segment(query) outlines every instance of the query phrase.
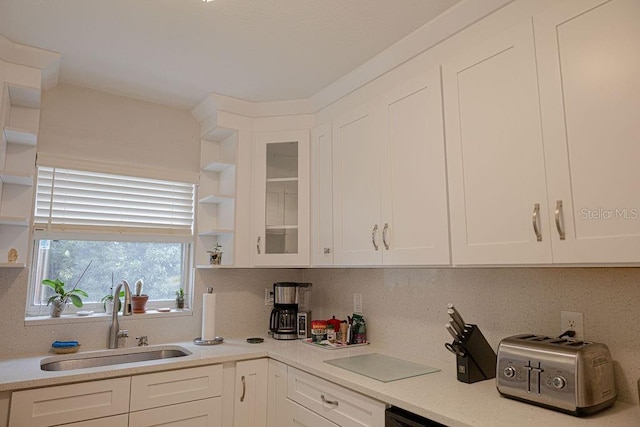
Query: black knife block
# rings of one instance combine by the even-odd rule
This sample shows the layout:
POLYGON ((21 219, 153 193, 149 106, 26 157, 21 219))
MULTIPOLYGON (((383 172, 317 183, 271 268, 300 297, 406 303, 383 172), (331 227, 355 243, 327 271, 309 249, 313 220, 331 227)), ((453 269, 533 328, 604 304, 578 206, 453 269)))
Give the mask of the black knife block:
POLYGON ((460 354, 456 355, 456 364, 457 380, 467 383, 473 383, 484 380, 491 379, 496 377, 496 366, 497 356, 478 327, 472 324, 466 324, 464 330, 463 339, 457 343, 463 350, 460 354))

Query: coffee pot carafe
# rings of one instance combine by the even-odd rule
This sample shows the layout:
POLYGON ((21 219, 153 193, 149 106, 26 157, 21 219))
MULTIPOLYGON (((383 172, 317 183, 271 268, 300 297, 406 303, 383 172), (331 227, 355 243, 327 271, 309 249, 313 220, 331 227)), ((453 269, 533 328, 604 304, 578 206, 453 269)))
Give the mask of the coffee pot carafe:
POLYGON ((274 338, 281 340, 292 340, 298 338, 299 331, 298 318, 300 308, 305 312, 309 311, 311 284, 306 283, 288 282, 278 282, 273 284, 274 306, 271 313, 269 324, 269 328, 274 338))

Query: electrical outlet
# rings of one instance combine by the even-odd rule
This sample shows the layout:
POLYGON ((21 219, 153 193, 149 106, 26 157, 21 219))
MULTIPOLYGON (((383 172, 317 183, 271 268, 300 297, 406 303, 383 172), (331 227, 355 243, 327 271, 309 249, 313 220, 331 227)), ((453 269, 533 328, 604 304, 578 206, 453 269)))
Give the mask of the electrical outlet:
POLYGON ((269 306, 274 304, 274 298, 273 291, 269 288, 265 288, 265 306, 269 306))
POLYGON ((572 330, 576 332, 575 333, 574 339, 584 340, 584 332, 583 313, 566 311, 561 311, 561 334, 568 330, 572 330))
POLYGON ((353 296, 353 309, 354 313, 362 313, 362 297, 361 293, 354 293, 353 296))

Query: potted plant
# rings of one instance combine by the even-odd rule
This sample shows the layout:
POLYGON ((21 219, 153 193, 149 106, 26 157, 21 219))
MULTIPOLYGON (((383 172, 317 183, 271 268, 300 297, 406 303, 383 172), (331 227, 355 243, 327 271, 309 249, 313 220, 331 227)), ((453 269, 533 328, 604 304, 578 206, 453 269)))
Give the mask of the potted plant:
POLYGON ((138 279, 135 284, 135 293, 132 297, 132 310, 134 314, 141 314, 146 312, 146 304, 150 296, 142 293, 143 285, 142 279, 138 279))
POLYGON ((185 297, 185 293, 183 288, 178 288, 180 289, 175 292, 176 294, 176 308, 179 309, 184 309, 185 297))
POLYGON ((65 283, 57 279, 55 280, 43 279, 42 284, 51 288, 54 290, 55 294, 48 299, 47 305, 52 305, 50 315, 52 317, 60 317, 60 316, 70 301, 75 307, 82 307, 83 303, 80 297, 89 297, 86 292, 75 287, 70 290, 65 290, 65 283))
MULTIPOLYGON (((103 310, 104 308, 106 314, 112 314, 112 312, 114 305, 114 297, 111 293, 106 295, 105 295, 101 298, 100 302, 104 303, 103 304, 103 310)), ((120 297, 118 298, 123 298, 125 293, 124 291, 120 291, 119 296, 120 297)), ((118 299, 118 311, 119 311, 121 307, 120 300, 121 299, 118 299)))
POLYGON ((50 317, 60 317, 70 301, 75 306, 79 308, 83 306, 83 303, 81 297, 88 297, 87 293, 77 287, 86 272, 91 265, 92 261, 91 260, 71 290, 65 289, 65 283, 58 279, 54 280, 46 279, 42 280, 42 284, 54 290, 54 295, 47 300, 47 305, 51 305, 50 317))
POLYGON ((221 263, 222 254, 223 252, 221 251, 222 245, 218 243, 217 242, 214 246, 213 250, 209 251, 207 251, 210 255, 210 264, 213 265, 220 265, 221 263))

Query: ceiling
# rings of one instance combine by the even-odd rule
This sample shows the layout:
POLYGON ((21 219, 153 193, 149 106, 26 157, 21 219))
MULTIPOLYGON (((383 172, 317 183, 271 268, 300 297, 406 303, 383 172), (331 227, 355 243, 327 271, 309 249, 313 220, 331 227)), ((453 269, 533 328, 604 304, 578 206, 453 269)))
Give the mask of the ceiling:
POLYGON ((308 98, 445 11, 461 0, 217 0, 207 3, 195 0, 0 0, 0 35, 16 42, 61 53, 60 81, 67 83, 181 108, 191 109, 212 92, 253 102, 273 101, 308 98))

